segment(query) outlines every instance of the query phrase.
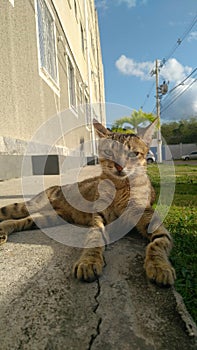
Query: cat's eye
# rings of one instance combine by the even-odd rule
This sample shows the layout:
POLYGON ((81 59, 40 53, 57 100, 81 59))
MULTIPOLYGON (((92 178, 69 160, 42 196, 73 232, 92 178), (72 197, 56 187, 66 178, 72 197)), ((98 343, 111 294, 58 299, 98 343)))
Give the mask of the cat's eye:
POLYGON ((105 155, 106 155, 110 157, 114 154, 113 153, 110 149, 105 149, 104 151, 105 155))
POLYGON ((129 158, 134 158, 138 156, 139 152, 129 152, 128 155, 129 158))

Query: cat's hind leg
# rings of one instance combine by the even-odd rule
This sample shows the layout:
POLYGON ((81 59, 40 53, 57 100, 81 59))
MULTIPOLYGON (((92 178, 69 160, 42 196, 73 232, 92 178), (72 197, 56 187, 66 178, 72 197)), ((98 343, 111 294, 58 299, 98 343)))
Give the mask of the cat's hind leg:
POLYGON ((12 221, 8 219, 18 218, 22 218, 28 216, 29 214, 26 207, 24 202, 22 203, 14 203, 0 208, 0 245, 6 242, 7 240, 9 230, 8 230, 7 226, 2 223, 2 221, 12 221))
POLYGON ((6 220, 0 223, 0 245, 6 242, 8 238, 9 235, 15 232, 30 230, 37 229, 41 229, 47 227, 51 227, 61 225, 65 223, 57 214, 52 214, 54 215, 44 215, 36 217, 28 216, 24 218, 15 220, 15 219, 6 220))
POLYGON ((27 207, 25 202, 20 202, 22 203, 14 203, 0 208, 0 222, 5 220, 14 219, 18 219, 23 218, 29 216, 29 211, 28 213, 27 207))
POLYGON ((12 219, 6 220, 0 223, 0 244, 2 244, 6 242, 8 238, 8 235, 18 231, 29 230, 35 228, 34 225, 33 219, 29 216, 28 217, 16 220, 17 219, 12 219))
POLYGON ((30 200, 19 203, 14 203, 0 208, 0 222, 5 220, 14 219, 19 219, 24 218, 30 215, 30 214, 37 213, 41 211, 51 210, 52 206, 50 203, 50 198, 57 197, 59 192, 60 192, 60 187, 58 186, 52 186, 45 191, 41 192, 35 196, 30 199, 30 200))

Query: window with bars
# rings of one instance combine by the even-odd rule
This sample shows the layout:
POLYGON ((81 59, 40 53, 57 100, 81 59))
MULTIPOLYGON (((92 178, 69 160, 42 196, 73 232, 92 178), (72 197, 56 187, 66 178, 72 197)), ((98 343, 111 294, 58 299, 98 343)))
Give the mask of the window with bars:
POLYGON ((91 34, 91 44, 92 52, 95 59, 95 48, 94 41, 92 33, 91 34))
POLYGON ((88 101, 88 99, 85 95, 85 115, 86 125, 89 127, 91 123, 91 116, 90 109, 90 105, 88 101))
POLYGON ((45 0, 37 0, 37 23, 38 27, 39 49, 39 53, 40 67, 45 75, 50 77, 57 84, 58 84, 57 61, 56 47, 55 34, 55 24, 54 19, 50 10, 45 0))
POLYGON ((76 100, 75 85, 75 81, 74 68, 69 58, 68 59, 68 76, 69 92, 69 96, 70 106, 76 108, 76 100))
POLYGON ((82 110, 83 108, 83 94, 82 83, 78 81, 80 80, 78 78, 77 87, 77 104, 82 110))

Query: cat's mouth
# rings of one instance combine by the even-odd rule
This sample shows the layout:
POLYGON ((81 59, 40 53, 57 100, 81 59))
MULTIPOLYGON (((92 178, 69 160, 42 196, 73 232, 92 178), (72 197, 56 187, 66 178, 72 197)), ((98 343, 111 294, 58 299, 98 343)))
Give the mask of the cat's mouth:
POLYGON ((119 164, 118 163, 114 163, 114 165, 118 173, 121 173, 122 172, 124 168, 119 164))
POLYGON ((115 175, 119 177, 127 177, 133 173, 133 172, 130 168, 129 170, 125 168, 121 170, 117 170, 116 168, 115 173, 115 175))
POLYGON ((119 177, 125 177, 129 175, 130 173, 131 175, 131 170, 127 170, 129 169, 123 167, 120 165, 116 163, 114 164, 115 170, 115 175, 119 177))

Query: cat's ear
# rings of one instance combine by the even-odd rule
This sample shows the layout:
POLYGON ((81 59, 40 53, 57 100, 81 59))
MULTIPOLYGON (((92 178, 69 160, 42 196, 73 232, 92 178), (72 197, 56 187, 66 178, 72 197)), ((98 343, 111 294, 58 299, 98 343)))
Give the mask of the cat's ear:
POLYGON ((96 132, 100 138, 104 138, 111 134, 111 132, 107 129, 100 123, 94 118, 93 120, 93 124, 96 131, 96 132))
POLYGON ((138 137, 139 135, 148 147, 149 147, 151 143, 153 134, 154 134, 155 128, 158 124, 159 122, 159 118, 157 117, 152 123, 145 128, 139 130, 138 135, 138 137))

